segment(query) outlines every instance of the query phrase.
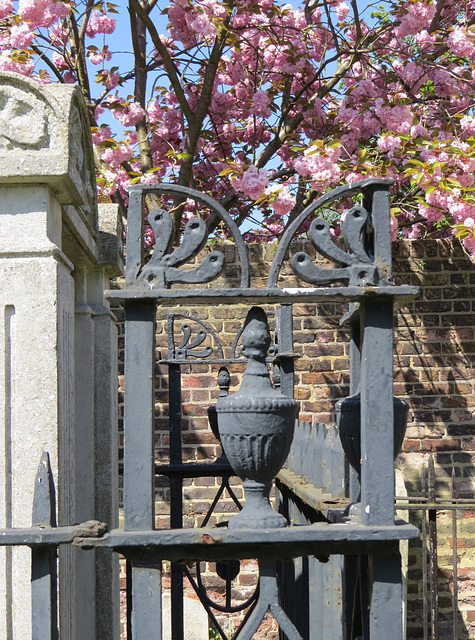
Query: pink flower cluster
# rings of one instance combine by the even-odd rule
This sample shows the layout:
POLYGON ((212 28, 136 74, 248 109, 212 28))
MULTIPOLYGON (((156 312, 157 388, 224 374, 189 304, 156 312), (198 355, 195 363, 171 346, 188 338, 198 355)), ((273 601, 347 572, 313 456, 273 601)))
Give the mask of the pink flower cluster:
MULTIPOLYGON (((128 181, 152 182, 177 175, 192 137, 194 141, 193 184, 219 200, 233 187, 239 196, 231 213, 238 214, 254 200, 265 209, 266 221, 265 239, 282 231, 283 219, 295 206, 291 175, 305 188, 323 191, 343 182, 383 174, 395 179, 394 196, 399 213, 392 220, 392 235, 400 234, 443 233, 448 224, 469 224, 475 217, 473 193, 475 158, 471 137, 475 135, 475 34, 470 26, 475 18, 475 0, 456 0, 442 4, 434 0, 398 0, 385 4, 385 20, 365 23, 363 10, 356 25, 353 13, 361 4, 338 0, 303 10, 276 0, 235 0, 231 14, 223 0, 168 0, 169 31, 159 36, 176 69, 182 91, 175 93, 162 57, 156 52, 150 59, 151 72, 146 109, 136 96, 127 95, 133 91, 124 68, 107 64, 114 58, 108 38, 124 16, 106 2, 95 2, 86 29, 85 54, 97 125, 91 135, 107 168, 99 177, 99 195, 103 199, 118 191, 124 197, 128 181), (134 126, 145 118, 153 168, 143 173, 134 126), (227 39, 213 79, 209 59, 215 37, 225 20, 227 39), (197 134, 190 137, 190 125, 197 110, 208 98, 203 92, 204 76, 210 77, 209 104, 197 134), (412 188, 418 199, 406 207, 397 200, 412 188), (337 65, 341 67, 350 62, 335 85, 328 82, 337 65), (116 121, 116 132, 104 110, 109 109, 116 121), (95 47, 93 39, 101 33, 100 43, 95 47), (351 52, 358 50, 357 61, 352 61, 351 52), (425 221, 409 226, 420 217, 425 221)), ((75 82, 80 53, 73 44, 71 26, 74 18, 79 26, 84 16, 84 4, 74 0, 0 0, 0 68, 31 75, 44 83, 55 79, 50 66, 32 52, 31 46, 40 47, 66 82, 75 82)), ((466 243, 475 243, 473 232, 466 243)))
POLYGON ((114 147, 108 147, 103 150, 101 155, 101 159, 112 168, 116 168, 120 166, 124 161, 129 161, 133 156, 133 151, 128 145, 124 144, 120 144, 114 147))
POLYGON ((401 147, 402 141, 399 136, 395 136, 388 134, 381 136, 378 140, 378 147, 381 151, 386 152, 391 156, 394 152, 401 147))
POLYGON ((92 134, 92 139, 94 144, 99 145, 106 140, 112 138, 112 132, 109 125, 102 125, 92 131, 91 136, 92 134))
POLYGON ((145 112, 140 103, 136 102, 131 103, 124 99, 120 98, 117 95, 108 97, 109 108, 113 115, 120 123, 123 127, 133 126, 145 116, 145 112))
POLYGON ((456 55, 462 57, 475 55, 475 46, 473 34, 469 37, 467 30, 461 27, 454 27, 448 38, 448 45, 450 50, 456 55))
POLYGON ((251 113, 257 116, 261 116, 265 118, 269 117, 271 114, 270 103, 271 105, 271 98, 266 92, 262 90, 258 90, 253 96, 252 101, 251 113))
POLYGON ((295 169, 301 176, 306 177, 315 188, 324 189, 337 183, 341 176, 341 170, 338 164, 342 149, 338 146, 324 148, 314 147, 310 147, 306 149, 303 156, 296 159, 293 163, 295 169))
POLYGON ((41 26, 50 26, 58 17, 65 18, 69 13, 70 9, 69 5, 60 1, 42 0, 19 0, 18 7, 18 15, 20 19, 26 21, 31 29, 41 26))
POLYGON ((270 206, 279 217, 284 216, 292 210, 296 202, 295 198, 289 190, 288 186, 275 184, 267 187, 265 190, 266 195, 270 196, 270 206))
POLYGON ((405 12, 401 19, 400 24, 395 29, 395 35, 399 38, 409 35, 414 35, 423 30, 428 28, 436 12, 436 2, 423 3, 423 2, 403 3, 405 12))
POLYGON ((92 64, 96 65, 101 64, 105 61, 111 61, 112 55, 107 45, 106 45, 100 50, 90 50, 88 53, 88 58, 92 64))
POLYGON ((231 184, 235 190, 256 201, 264 193, 269 181, 266 169, 259 169, 252 164, 242 175, 241 177, 231 177, 231 184))
POLYGON ((94 38, 98 34, 110 34, 114 32, 116 25, 115 19, 107 15, 104 11, 100 12, 98 10, 94 10, 92 13, 87 25, 86 32, 89 38, 94 38))
POLYGON ((13 12, 14 8, 12 3, 11 0, 0 0, 0 19, 2 19, 9 15, 9 14, 13 12))
POLYGON ((174 0, 168 10, 168 17, 171 25, 170 32, 173 39, 181 42, 185 47, 192 46, 198 42, 203 40, 207 41, 215 37, 216 33, 216 21, 223 20, 227 14, 227 9, 224 4, 216 0, 200 0, 190 3, 186 0, 174 0))

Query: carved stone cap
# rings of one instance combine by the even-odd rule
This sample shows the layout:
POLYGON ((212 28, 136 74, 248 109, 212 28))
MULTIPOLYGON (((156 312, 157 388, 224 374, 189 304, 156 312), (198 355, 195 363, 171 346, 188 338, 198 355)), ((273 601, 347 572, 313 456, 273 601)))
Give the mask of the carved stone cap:
POLYGON ((60 203, 80 205, 90 227, 97 229, 97 207, 92 144, 85 103, 78 87, 70 85, 44 85, 16 73, 1 71, 0 79, 0 184, 34 183, 49 184, 60 203))

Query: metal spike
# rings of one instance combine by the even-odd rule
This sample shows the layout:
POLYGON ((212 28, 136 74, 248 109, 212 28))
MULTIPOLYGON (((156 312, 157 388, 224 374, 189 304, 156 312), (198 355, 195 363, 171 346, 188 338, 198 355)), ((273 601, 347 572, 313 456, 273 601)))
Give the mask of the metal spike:
POLYGON ((49 455, 47 451, 43 451, 36 476, 35 483, 32 516, 32 525, 42 527, 56 527, 56 521, 55 490, 49 455))

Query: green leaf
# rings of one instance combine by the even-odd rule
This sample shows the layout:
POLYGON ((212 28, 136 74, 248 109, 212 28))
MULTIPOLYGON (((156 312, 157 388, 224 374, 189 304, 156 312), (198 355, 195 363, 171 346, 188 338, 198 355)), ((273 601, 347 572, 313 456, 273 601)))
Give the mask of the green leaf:
POLYGON ((231 167, 228 167, 224 169, 218 174, 219 177, 223 177, 228 175, 231 173, 236 172, 236 169, 231 167))

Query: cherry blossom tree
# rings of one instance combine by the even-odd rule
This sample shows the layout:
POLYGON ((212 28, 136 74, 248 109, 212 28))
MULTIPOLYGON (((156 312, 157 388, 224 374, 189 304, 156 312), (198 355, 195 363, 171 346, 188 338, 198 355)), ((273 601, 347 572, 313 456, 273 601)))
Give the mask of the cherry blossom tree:
MULTIPOLYGON (((356 0, 305 0, 299 5, 266 0, 169 0, 169 4, 153 0, 128 0, 128 7, 95 0, 0 0, 0 69, 16 71, 42 82, 79 83, 88 107, 94 145, 99 199, 127 203, 126 187, 134 182, 151 183, 166 180, 208 192, 228 209, 239 224, 256 218, 263 219, 261 230, 251 234, 251 238, 274 239, 301 210, 323 192, 340 184, 374 176, 394 178, 392 220, 394 236, 421 237, 456 234, 475 262, 475 0, 400 0, 365 6, 356 0), (120 34, 128 34, 131 44, 130 69, 117 51, 120 34)), ((174 207, 175 224, 194 213, 194 204, 187 200, 174 207)), ((209 229, 220 232, 216 219, 208 218, 209 229)), ((342 211, 325 212, 336 223, 342 211)))

